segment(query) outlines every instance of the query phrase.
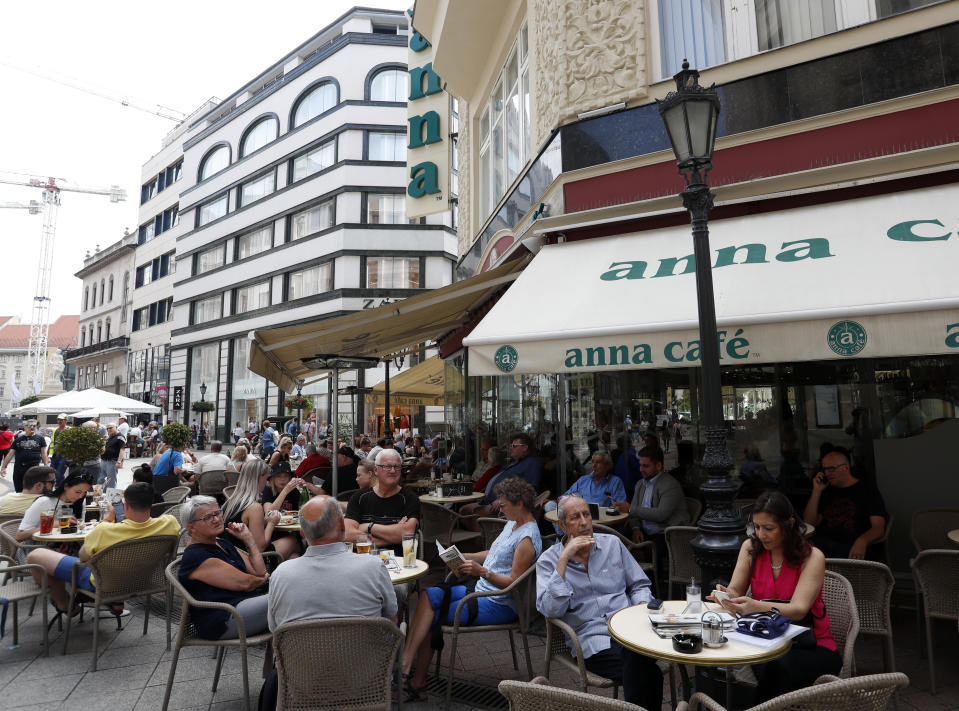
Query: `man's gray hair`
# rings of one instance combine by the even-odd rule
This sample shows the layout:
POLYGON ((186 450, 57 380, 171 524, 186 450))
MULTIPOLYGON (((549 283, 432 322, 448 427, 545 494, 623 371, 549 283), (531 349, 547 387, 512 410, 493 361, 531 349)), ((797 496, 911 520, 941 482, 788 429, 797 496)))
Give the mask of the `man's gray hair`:
POLYGON ((180 521, 181 527, 186 528, 193 520, 197 511, 204 507, 212 505, 218 505, 217 501, 214 497, 203 495, 196 495, 185 500, 180 511, 180 521))
MULTIPOLYGON (((601 461, 605 464, 607 470, 612 470, 613 466, 613 462, 611 457, 608 452, 603 452, 597 451, 592 454, 593 459, 597 456, 601 457, 601 461)), ((625 452, 623 456, 627 456, 625 452)))
POLYGON ((317 453, 317 448, 315 444, 311 442, 306 444, 305 449, 306 455, 309 456, 317 453))
POLYGON ((557 517, 560 522, 565 522, 566 518, 566 510, 568 502, 572 499, 576 499, 583 500, 582 495, 577 492, 569 494, 565 494, 559 497, 557 504, 557 517))
POLYGON ((310 521, 301 515, 299 519, 301 531, 304 538, 310 542, 324 538, 330 533, 343 517, 341 508, 336 500, 331 497, 327 497, 326 503, 326 507, 322 515, 315 521, 310 521))
POLYGON ((211 453, 221 452, 222 448, 222 441, 216 440, 212 440, 210 443, 210 449, 211 453))
POLYGON ((392 448, 385 448, 378 452, 375 458, 375 464, 379 464, 383 463, 384 456, 392 458, 394 457, 401 462, 402 458, 399 452, 392 448))

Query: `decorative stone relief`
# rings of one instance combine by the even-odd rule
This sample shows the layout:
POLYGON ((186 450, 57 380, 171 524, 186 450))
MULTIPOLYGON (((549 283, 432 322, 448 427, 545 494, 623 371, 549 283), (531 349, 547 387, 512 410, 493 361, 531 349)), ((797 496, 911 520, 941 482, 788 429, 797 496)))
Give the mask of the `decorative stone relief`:
POLYGON ((530 37, 530 74, 533 81, 533 103, 531 133, 531 147, 539 146, 553 128, 559 125, 560 112, 567 102, 565 29, 559 19, 565 17, 565 0, 530 0, 528 6, 528 22, 530 37))
POLYGON ((458 254, 463 255, 470 247, 473 235, 472 224, 470 217, 471 163, 470 157, 473 150, 478 150, 478 146, 473 146, 471 142, 471 117, 468 104, 464 99, 458 97, 458 129, 459 133, 457 142, 458 154, 458 200, 457 213, 458 227, 457 231, 458 239, 458 254))

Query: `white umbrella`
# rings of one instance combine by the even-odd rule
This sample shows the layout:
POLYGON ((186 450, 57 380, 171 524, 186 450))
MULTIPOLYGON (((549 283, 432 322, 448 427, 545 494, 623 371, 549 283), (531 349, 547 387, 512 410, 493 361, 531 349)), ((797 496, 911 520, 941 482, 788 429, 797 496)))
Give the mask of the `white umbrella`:
POLYGON ((78 418, 85 418, 108 417, 115 418, 124 417, 129 420, 130 416, 128 413, 111 408, 99 408, 95 407, 73 413, 69 413, 71 417, 78 418))
POLYGON ((161 412, 161 408, 141 401, 94 388, 70 391, 9 410, 8 415, 24 415, 57 414, 62 413, 69 414, 91 409, 109 410, 136 413, 144 413, 157 414, 161 412))

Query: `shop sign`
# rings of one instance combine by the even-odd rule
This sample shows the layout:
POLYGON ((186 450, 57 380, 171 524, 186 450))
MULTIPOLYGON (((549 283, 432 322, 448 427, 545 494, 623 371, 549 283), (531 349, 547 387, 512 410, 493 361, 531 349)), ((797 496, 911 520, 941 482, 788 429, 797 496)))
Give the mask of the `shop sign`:
POLYGON ((838 355, 848 357, 857 355, 866 347, 867 337, 865 329, 857 321, 839 321, 829 329, 827 336, 827 342, 830 349, 838 355))
POLYGON ((173 386, 173 410, 183 410, 183 386, 173 386))
MULTIPOLYGON (((412 26, 408 46, 408 68, 410 90, 408 100, 408 141, 407 152, 408 180, 406 204, 407 218, 413 218, 449 210, 449 178, 451 161, 450 134, 450 97, 443 88, 443 82, 432 66, 434 49, 412 26)), ((413 11, 406 11, 411 19, 413 11)))

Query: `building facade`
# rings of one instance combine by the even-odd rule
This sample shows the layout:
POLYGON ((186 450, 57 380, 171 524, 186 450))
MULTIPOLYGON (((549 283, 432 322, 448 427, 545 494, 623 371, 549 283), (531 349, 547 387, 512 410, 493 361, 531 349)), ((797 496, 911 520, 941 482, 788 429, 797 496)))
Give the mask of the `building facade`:
MULTIPOLYGON (((407 19, 404 13, 353 9, 189 125, 183 139, 183 168, 179 192, 170 384, 172 398, 182 407, 174 415, 182 421, 200 420, 190 412, 191 403, 203 399, 215 402, 214 433, 222 436, 237 422, 292 416, 283 409, 283 393, 247 368, 250 331, 336 316, 376 306, 452 282, 457 245, 450 212, 410 221, 405 214, 407 58, 407 19)), ((340 410, 356 419, 355 431, 366 430, 362 397, 343 396, 340 410)), ((329 408, 328 380, 303 384, 321 414, 329 408)), ((371 386, 383 376, 375 368, 344 379, 343 385, 371 386)))
MULTIPOLYGON (((0 413, 6 412, 19 402, 18 392, 22 397, 33 392, 34 387, 30 382, 31 375, 28 354, 31 325, 20 324, 17 317, 0 316, 0 413)), ((63 315, 50 324, 48 339, 47 381, 41 388, 41 397, 50 397, 73 388, 75 376, 74 367, 65 363, 64 354, 77 345, 79 315, 63 315)))
POLYGON ((129 349, 130 284, 133 278, 136 234, 127 234, 123 238, 101 250, 98 245, 93 253, 85 256, 83 268, 74 275, 83 281, 81 311, 76 346, 65 354, 65 361, 76 369, 76 388, 83 389, 94 387, 121 395, 127 394, 127 364, 129 349))
MULTIPOLYGON (((703 85, 716 84, 722 104, 710 184, 717 197, 710 218, 721 344, 724 411, 739 472, 761 466, 798 501, 804 500, 824 442, 849 446, 863 475, 875 477, 898 521, 928 501, 921 492, 940 491, 959 423, 959 306, 948 273, 956 245, 956 216, 939 208, 959 197, 959 139, 951 125, 959 104, 955 49, 959 31, 959 3, 928 0, 809 3, 511 0, 479 4, 419 0, 412 25, 434 45, 433 67, 459 101, 459 278, 467 277, 522 255, 537 254, 518 280, 486 314, 442 344, 448 367, 470 376, 464 404, 447 415, 466 432, 489 432, 501 439, 516 428, 534 432, 543 451, 569 447, 582 458, 591 438, 621 432, 627 422, 680 423, 686 441, 672 464, 686 471, 701 449, 695 269, 687 214, 677 197, 683 186, 655 101, 667 95, 684 58, 701 71, 703 85)), ((905 569, 905 546, 893 545, 894 568, 905 569)))

